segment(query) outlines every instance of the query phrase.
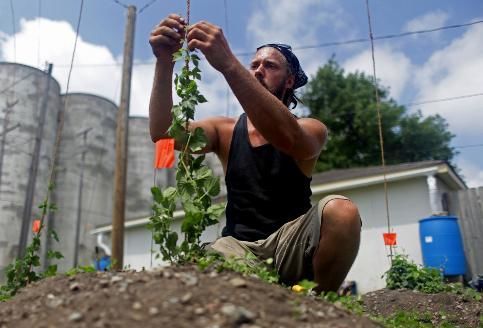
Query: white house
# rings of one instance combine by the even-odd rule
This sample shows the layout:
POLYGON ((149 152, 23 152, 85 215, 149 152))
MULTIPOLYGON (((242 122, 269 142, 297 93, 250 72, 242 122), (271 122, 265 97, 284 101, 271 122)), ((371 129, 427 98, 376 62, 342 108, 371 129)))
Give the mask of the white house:
MULTIPOLYGON (((350 198, 358 205, 363 222, 360 250, 356 260, 346 279, 355 281, 359 292, 364 293, 385 287, 385 283, 382 277, 390 266, 389 249, 384 245, 382 233, 388 230, 384 181, 384 170, 380 167, 334 170, 314 175, 312 181, 313 203, 329 194, 341 194, 350 198)), ((387 166, 385 170, 391 232, 397 232, 397 242, 396 253, 405 253, 418 264, 422 264, 422 255, 419 237, 419 220, 437 214, 448 213, 448 192, 466 189, 466 185, 450 165, 443 161, 424 161, 420 162, 387 166)), ((125 227, 124 264, 135 269, 157 265, 161 262, 151 259, 151 232, 146 228, 149 218, 140 218, 126 221, 125 227)), ((220 223, 207 230, 201 238, 205 241, 211 241, 219 237, 225 221, 224 217, 220 223)), ((92 234, 109 238, 112 226, 106 225, 93 229, 92 234)), ((179 210, 176 215, 181 221, 183 213, 179 210)), ((180 230, 178 222, 176 229, 180 230)))

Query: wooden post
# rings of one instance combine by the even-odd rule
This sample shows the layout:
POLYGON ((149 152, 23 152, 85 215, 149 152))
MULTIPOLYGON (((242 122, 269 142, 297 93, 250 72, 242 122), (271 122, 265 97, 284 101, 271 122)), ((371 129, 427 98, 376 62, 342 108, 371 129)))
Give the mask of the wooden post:
POLYGON ((120 106, 117 115, 116 142, 116 156, 114 180, 114 190, 112 220, 112 253, 111 266, 113 270, 122 270, 123 266, 124 238, 125 204, 127 161, 127 147, 129 108, 130 98, 131 79, 133 58, 134 37, 136 13, 136 6, 128 6, 123 58, 122 79, 120 106))

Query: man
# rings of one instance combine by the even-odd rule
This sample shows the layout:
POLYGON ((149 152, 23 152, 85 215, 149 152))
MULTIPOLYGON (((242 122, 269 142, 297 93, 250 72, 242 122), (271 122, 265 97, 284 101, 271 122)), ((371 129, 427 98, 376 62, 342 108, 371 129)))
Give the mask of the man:
MULTIPOLYGON (((296 57, 287 45, 268 44, 258 48, 248 70, 234 56, 220 28, 202 20, 191 26, 187 33, 188 47, 201 51, 211 66, 222 73, 245 112, 239 119, 224 117, 214 117, 189 123, 190 129, 203 128, 209 142, 202 152, 215 152, 223 165, 228 194, 227 213, 227 224, 220 239, 210 245, 210 249, 228 256, 243 256, 247 252, 251 252, 261 259, 273 258, 275 267, 284 283, 293 284, 303 279, 312 279, 318 284, 317 291, 336 291, 347 274, 357 254, 360 236, 360 220, 357 208, 351 201, 342 196, 328 196, 311 208, 310 201, 310 182, 313 169, 326 140, 327 130, 322 122, 309 118, 296 118, 287 107, 296 101, 293 91, 308 81, 296 57)), ((151 33, 150 42, 153 52, 157 59, 150 105, 150 132, 153 141, 168 137, 166 133, 171 123, 173 61, 172 54, 180 48, 180 41, 184 36, 185 22, 179 15, 171 14, 157 25, 151 33)), ((181 149, 182 145, 176 145, 177 149, 181 149)))

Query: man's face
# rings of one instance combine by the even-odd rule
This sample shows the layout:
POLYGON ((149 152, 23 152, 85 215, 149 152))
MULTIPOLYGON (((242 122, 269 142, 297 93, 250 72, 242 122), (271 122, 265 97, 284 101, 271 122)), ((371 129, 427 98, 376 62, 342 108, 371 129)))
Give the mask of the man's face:
POLYGON ((250 72, 262 85, 279 99, 282 100, 286 90, 293 87, 294 83, 294 77, 289 73, 285 57, 276 49, 269 47, 265 47, 258 50, 251 62, 249 70, 250 72))

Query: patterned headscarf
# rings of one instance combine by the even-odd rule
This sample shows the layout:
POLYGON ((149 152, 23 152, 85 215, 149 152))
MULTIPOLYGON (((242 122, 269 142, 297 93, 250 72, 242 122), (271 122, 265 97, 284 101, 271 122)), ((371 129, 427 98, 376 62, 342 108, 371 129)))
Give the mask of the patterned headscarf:
POLYGON ((275 48, 286 58, 287 62, 291 69, 292 74, 295 76, 294 90, 307 84, 308 78, 304 71, 303 71, 301 67, 298 59, 292 51, 291 46, 284 44, 273 43, 269 43, 261 46, 257 48, 257 51, 262 48, 267 47, 275 48))

